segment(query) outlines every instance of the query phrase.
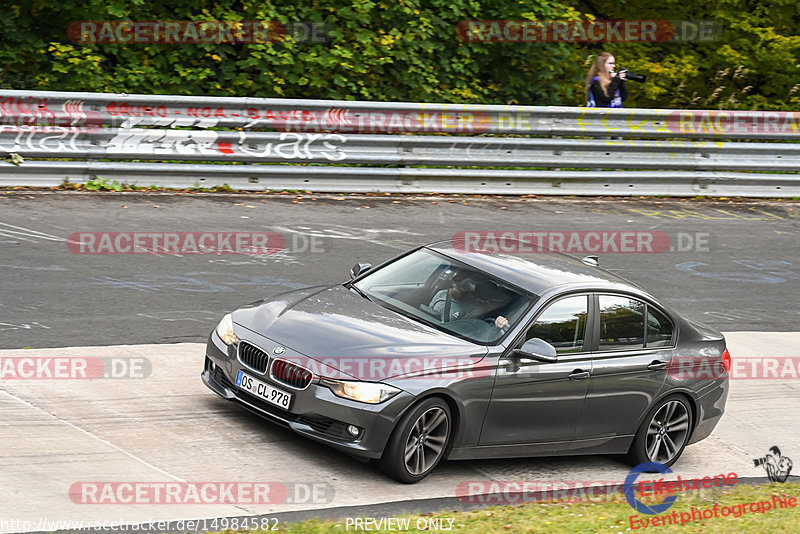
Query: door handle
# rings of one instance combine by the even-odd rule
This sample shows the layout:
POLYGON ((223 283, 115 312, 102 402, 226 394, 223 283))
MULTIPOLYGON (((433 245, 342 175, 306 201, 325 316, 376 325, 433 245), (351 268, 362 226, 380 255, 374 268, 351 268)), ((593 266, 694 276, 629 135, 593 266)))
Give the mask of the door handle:
POLYGON ((573 380, 579 380, 589 378, 590 374, 588 371, 582 371, 581 369, 577 369, 568 375, 568 379, 569 378, 573 380))
POLYGON ((662 370, 666 368, 667 364, 668 363, 657 360, 655 360, 647 366, 647 369, 655 371, 662 370))

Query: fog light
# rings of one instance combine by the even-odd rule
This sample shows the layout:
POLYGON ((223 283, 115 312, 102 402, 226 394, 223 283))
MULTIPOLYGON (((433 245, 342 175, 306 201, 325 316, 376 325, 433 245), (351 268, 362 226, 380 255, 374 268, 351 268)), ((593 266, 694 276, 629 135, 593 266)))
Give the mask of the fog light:
POLYGON ((352 435, 353 437, 357 437, 360 434, 361 430, 360 428, 354 425, 348 425, 346 429, 348 433, 352 435))

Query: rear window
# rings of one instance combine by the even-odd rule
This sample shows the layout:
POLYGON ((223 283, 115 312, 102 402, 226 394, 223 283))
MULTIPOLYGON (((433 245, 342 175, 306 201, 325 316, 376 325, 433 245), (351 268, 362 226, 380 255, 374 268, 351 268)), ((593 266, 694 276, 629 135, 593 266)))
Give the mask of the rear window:
POLYGON ((625 296, 615 295, 599 295, 600 331, 598 350, 604 351, 648 348, 667 347, 672 345, 673 325, 669 318, 657 308, 637 299, 625 296))

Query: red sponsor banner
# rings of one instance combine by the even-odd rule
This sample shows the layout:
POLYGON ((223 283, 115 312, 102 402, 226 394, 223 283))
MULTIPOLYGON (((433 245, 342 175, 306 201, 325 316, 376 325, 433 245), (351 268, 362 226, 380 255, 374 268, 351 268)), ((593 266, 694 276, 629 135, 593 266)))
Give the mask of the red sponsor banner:
POLYGON ((481 378, 490 376, 491 370, 488 366, 479 364, 483 357, 451 357, 331 357, 316 359, 306 357, 282 356, 275 359, 286 361, 300 367, 289 366, 281 372, 289 374, 285 378, 301 377, 303 370, 309 371, 317 377, 346 380, 354 378, 369 381, 379 381, 392 377, 400 377, 408 375, 416 379, 452 379, 481 378))
MULTIPOLYGON (((208 106, 198 107, 191 106, 174 108, 163 105, 141 105, 115 101, 109 101, 102 110, 111 117, 147 119, 173 119, 179 121, 193 120, 207 123, 215 121, 249 119, 248 128, 259 128, 300 132, 379 133, 484 133, 493 126, 492 116, 482 112, 457 110, 437 111, 408 111, 381 109, 359 111, 342 108, 330 108, 322 110, 301 108, 278 110, 270 108, 251 106, 246 109, 215 107, 208 106)), ((17 107, 22 107, 28 115, 35 112, 36 102, 22 102, 17 99, 0 100, 0 113, 13 113, 23 116, 17 107)), ((104 122, 97 112, 88 112, 92 121, 100 125, 104 122)), ((75 113, 64 115, 73 123, 76 119, 75 113)), ((61 124, 67 119, 60 119, 61 124)), ((46 100, 43 105, 46 110, 46 100)))
POLYGON ((438 132, 461 133, 479 133, 487 131, 492 123, 491 117, 486 113, 467 111, 408 111, 378 110, 356 111, 339 108, 332 108, 325 110, 296 109, 292 110, 277 110, 249 107, 246 115, 253 121, 250 126, 261 125, 279 130, 284 129, 295 131, 332 131, 346 133, 371 132, 385 133, 412 132, 434 133, 438 132))
POLYGON ((578 253, 662 253, 670 250, 670 238, 666 233, 655 231, 462 231, 455 234, 452 239, 452 247, 463 252, 492 253, 545 253, 549 252, 578 253))
MULTIPOLYGON (((135 117, 146 117, 144 116, 166 118, 168 115, 168 111, 165 105, 152 106, 132 105, 124 102, 120 103, 112 101, 105 105, 105 112, 112 116, 135 117)), ((222 108, 213 111, 210 107, 202 108, 187 107, 186 116, 198 118, 201 116, 205 118, 214 117, 220 117, 227 118, 222 108), (200 113, 201 109, 203 113, 200 113)))
POLYGON ((0 380, 19 379, 27 380, 38 379, 95 379, 103 376, 105 367, 102 359, 93 357, 5 357, 0 359, 0 380))
POLYGON ((468 42, 665 42, 673 40, 675 33, 673 22, 661 20, 607 20, 585 21, 542 21, 520 20, 472 20, 459 22, 455 32, 460 40, 468 42))
POLYGON ((775 133, 800 135, 800 112, 758 111, 725 111, 682 110, 670 112, 667 121, 667 128, 670 132, 677 133, 737 134, 766 134, 775 133))
POLYGON ((129 482, 76 482, 70 486, 68 494, 74 504, 169 504, 176 505, 199 504, 203 505, 216 504, 272 504, 285 502, 287 497, 287 489, 284 484, 275 482, 150 482, 133 481, 129 482))
POLYGON ((67 238, 67 249, 74 254, 249 254, 272 254, 284 250, 285 242, 281 234, 273 232, 74 232, 67 238))
POLYGON ((800 379, 800 356, 788 357, 737 357, 731 361, 731 371, 726 371, 722 361, 719 357, 705 357, 701 356, 693 357, 683 356, 685 357, 673 357, 668 363, 667 372, 670 377, 681 380, 698 380, 726 378, 737 379, 795 380, 800 379))
POLYGON ((74 21, 68 28, 68 36, 73 42, 110 44, 115 43, 125 44, 148 43, 181 44, 210 43, 259 43, 282 41, 286 33, 285 25, 275 21, 215 21, 74 21))
POLYGON ((11 131, 24 133, 31 132, 38 132, 49 133, 54 131, 63 132, 65 128, 70 128, 74 131, 95 131, 103 125, 103 118, 99 112, 89 109, 84 109, 84 103, 79 100, 64 102, 60 107, 52 106, 48 98, 30 96, 10 97, 0 98, 0 124, 2 131, 11 131), (55 126, 60 130, 54 130, 50 128, 55 126), (11 128, 18 125, 22 128, 11 128), (48 126, 35 126, 44 124, 48 126))

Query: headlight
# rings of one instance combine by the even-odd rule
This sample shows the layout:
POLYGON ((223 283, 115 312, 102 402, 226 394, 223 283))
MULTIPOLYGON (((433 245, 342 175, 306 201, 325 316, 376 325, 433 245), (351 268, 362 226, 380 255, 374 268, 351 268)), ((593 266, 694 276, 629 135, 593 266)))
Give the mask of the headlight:
POLYGON ((344 381, 325 379, 320 382, 329 387, 334 394, 340 397, 371 404, 378 404, 394 396, 402 390, 385 384, 369 382, 351 381, 344 381))
POLYGON ((216 332, 223 341, 228 345, 238 343, 239 339, 234 332, 231 314, 226 314, 219 323, 216 328, 216 332))

